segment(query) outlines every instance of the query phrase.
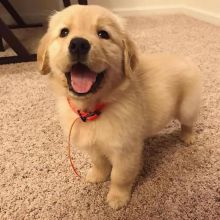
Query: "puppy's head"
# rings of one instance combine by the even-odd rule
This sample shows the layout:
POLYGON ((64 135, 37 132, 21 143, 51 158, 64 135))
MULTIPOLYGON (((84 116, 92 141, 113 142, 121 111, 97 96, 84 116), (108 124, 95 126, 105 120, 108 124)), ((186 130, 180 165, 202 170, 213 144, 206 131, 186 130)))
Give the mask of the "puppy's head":
POLYGON ((62 11, 57 13, 51 17, 48 30, 41 40, 38 50, 38 61, 40 70, 42 74, 46 74, 50 73, 59 86, 60 91, 66 95, 70 95, 76 99, 89 99, 91 96, 100 98, 112 91, 119 86, 122 81, 131 76, 137 62, 137 58, 134 44, 126 34, 124 28, 122 20, 108 10, 98 6, 85 6, 75 5, 67 8, 62 11))

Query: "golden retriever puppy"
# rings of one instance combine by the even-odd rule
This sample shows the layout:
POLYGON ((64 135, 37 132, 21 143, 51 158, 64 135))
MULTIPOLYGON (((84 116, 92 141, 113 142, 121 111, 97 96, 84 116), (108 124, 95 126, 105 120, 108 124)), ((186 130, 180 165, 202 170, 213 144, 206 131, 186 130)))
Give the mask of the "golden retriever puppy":
POLYGON ((126 32, 122 19, 108 10, 98 6, 86 6, 74 5, 54 14, 50 19, 48 30, 42 39, 38 51, 38 61, 41 74, 49 74, 57 100, 57 105, 62 127, 66 136, 74 119, 79 117, 83 120, 77 120, 73 127, 71 139, 75 146, 89 154, 92 161, 92 167, 88 172, 86 179, 90 182, 95 183, 105 181, 110 177, 111 181, 110 190, 107 196, 107 202, 112 208, 117 209, 127 204, 130 198, 132 185, 141 167, 142 153, 145 139, 159 131, 172 119, 177 119, 181 122, 182 134, 182 139, 188 144, 192 142, 193 137, 192 128, 198 114, 200 95, 200 75, 198 69, 187 60, 170 55, 163 54, 155 55, 144 55, 138 52, 135 45, 126 32))

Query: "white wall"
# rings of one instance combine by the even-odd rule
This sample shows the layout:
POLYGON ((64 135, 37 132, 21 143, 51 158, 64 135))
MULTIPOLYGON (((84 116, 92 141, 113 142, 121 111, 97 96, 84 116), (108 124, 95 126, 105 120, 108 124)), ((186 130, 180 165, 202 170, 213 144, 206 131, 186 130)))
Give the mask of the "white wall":
MULTIPOLYGON (((104 6, 122 14, 146 14, 149 12, 169 12, 167 13, 180 11, 198 18, 207 20, 211 22, 215 20, 220 23, 220 0, 88 0, 89 4, 96 4, 104 6)), ((62 0, 11 0, 11 2, 20 13, 27 22, 39 21, 43 20, 54 10, 58 10, 62 8, 62 0)), ((3 8, 0 3, 0 15, 8 22, 10 22, 10 16, 5 12, 3 8)), ((76 0, 72 0, 72 3, 76 3, 76 0)))
POLYGON ((183 12, 188 15, 195 17, 195 18, 203 20, 207 22, 215 24, 220 26, 220 0, 184 0, 185 7, 183 12))
POLYGON ((139 16, 140 15, 145 15, 151 13, 158 13, 165 12, 165 9, 168 13, 172 10, 178 8, 182 5, 182 0, 110 0, 106 1, 102 0, 90 0, 88 1, 92 4, 96 4, 104 6, 110 9, 123 15, 136 15, 138 11, 139 16))
POLYGON ((183 0, 105 0, 107 1, 101 0, 87 0, 92 4, 97 4, 105 6, 112 9, 116 9, 129 8, 127 9, 137 8, 156 7, 160 6, 159 7, 163 6, 167 7, 168 6, 179 5, 181 4, 183 0))
POLYGON ((206 11, 207 13, 211 13, 220 15, 220 0, 183 0, 185 5, 189 7, 196 8, 196 9, 206 11))

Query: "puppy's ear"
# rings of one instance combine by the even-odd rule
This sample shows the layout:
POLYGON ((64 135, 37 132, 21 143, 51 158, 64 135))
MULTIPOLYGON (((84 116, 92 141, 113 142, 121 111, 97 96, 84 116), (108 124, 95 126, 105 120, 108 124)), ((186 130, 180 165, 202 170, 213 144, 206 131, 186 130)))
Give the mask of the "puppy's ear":
POLYGON ((46 33, 42 38, 40 41, 39 46, 37 52, 37 60, 40 73, 44 75, 49 73, 50 71, 49 61, 48 52, 47 52, 50 41, 50 38, 49 33, 46 33))
POLYGON ((135 45, 133 41, 127 36, 123 39, 124 53, 124 69, 125 75, 129 77, 133 75, 130 75, 133 73, 137 65, 138 61, 137 50, 135 45))

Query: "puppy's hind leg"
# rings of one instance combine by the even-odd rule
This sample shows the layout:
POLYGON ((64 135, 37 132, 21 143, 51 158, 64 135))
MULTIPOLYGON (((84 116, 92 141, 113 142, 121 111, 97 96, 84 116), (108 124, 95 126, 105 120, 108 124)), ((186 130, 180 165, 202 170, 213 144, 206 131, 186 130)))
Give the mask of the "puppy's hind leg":
POLYGON ((181 105, 180 103, 180 108, 178 118, 181 124, 181 140, 184 141, 185 144, 189 145, 193 143, 194 141, 193 126, 197 118, 199 112, 200 100, 200 94, 199 89, 195 88, 193 92, 192 91, 187 94, 183 99, 181 105))

